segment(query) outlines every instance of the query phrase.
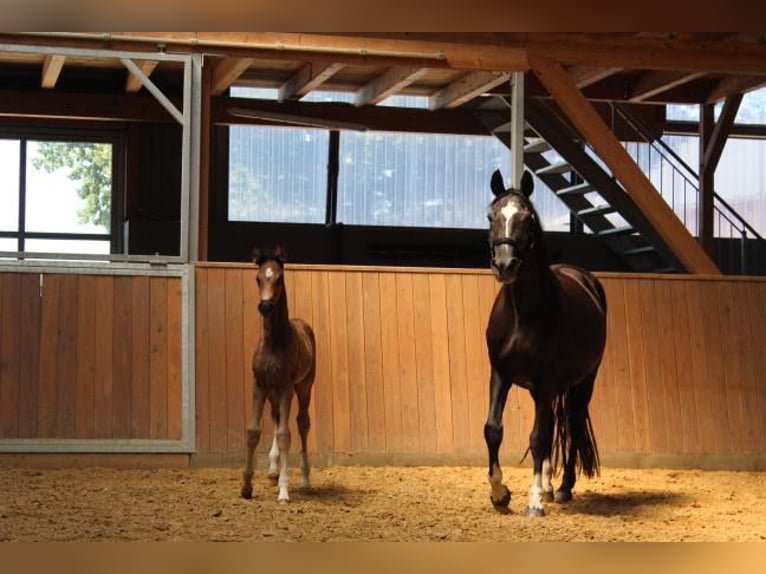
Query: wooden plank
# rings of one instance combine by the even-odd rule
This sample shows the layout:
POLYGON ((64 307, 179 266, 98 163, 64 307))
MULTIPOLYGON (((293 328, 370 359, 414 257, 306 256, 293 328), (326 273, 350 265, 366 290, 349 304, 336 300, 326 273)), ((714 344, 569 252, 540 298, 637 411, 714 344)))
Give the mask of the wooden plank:
POLYGON ((490 72, 480 71, 466 74, 429 97, 429 109, 434 110, 445 108, 455 108, 481 95, 489 92, 494 88, 509 81, 511 74, 503 72, 490 72))
POLYGON ((480 297, 477 276, 473 274, 462 275, 462 291, 464 315, 464 338, 466 365, 466 380, 468 399, 468 426, 465 430, 470 447, 470 451, 474 452, 483 450, 486 446, 483 436, 483 430, 488 408, 488 369, 485 374, 486 365, 488 361, 485 338, 486 316, 481 316, 479 312, 480 297))
POLYGON ((763 452, 766 447, 763 430, 766 425, 766 420, 759 418, 760 412, 758 404, 759 397, 757 388, 763 372, 756 369, 756 354, 751 347, 753 334, 751 324, 751 317, 758 314, 758 309, 763 307, 763 299, 756 308, 750 296, 751 282, 731 283, 735 339, 733 340, 735 353, 741 366, 742 412, 743 416, 744 452, 758 453, 763 452))
POLYGON ((390 453, 401 452, 404 446, 404 428, 402 418, 400 376, 400 366, 398 336, 398 323, 395 311, 396 307, 396 273, 381 273, 379 277, 379 284, 381 316, 381 331, 384 401, 383 407, 385 415, 386 435, 386 451, 390 453))
POLYGON ((467 386, 466 365, 465 330, 462 285, 460 276, 449 275, 445 277, 450 373, 452 404, 453 432, 454 448, 457 452, 465 452, 471 447, 470 434, 471 435, 468 400, 469 391, 467 386))
POLYGON ((364 343, 365 370, 364 375, 367 398, 367 410, 368 450, 377 453, 384 452, 386 448, 386 431, 384 386, 383 375, 383 361, 379 277, 378 273, 372 272, 365 272, 362 277, 364 326, 365 330, 364 343))
POLYGON ((26 273, 20 277, 21 303, 20 315, 24 318, 20 325, 20 380, 18 416, 18 437, 23 438, 34 438, 37 434, 37 426, 39 379, 39 367, 42 303, 40 288, 41 278, 40 274, 26 273))
POLYGON ((674 327, 672 303, 669 291, 670 286, 661 280, 655 280, 655 305, 654 310, 656 314, 658 331, 657 336, 659 356, 660 356, 661 382, 661 402, 664 409, 667 434, 667 443, 665 452, 686 452, 687 446, 684 442, 683 423, 682 419, 685 415, 680 399, 678 384, 677 355, 674 334, 674 327))
MULTIPOLYGON (((142 81, 139 77, 128 71, 126 80, 125 91, 128 93, 135 93, 139 91, 143 85, 142 81)), ((153 60, 140 60, 142 61, 136 62, 138 66, 145 75, 149 78, 160 62, 153 60)))
POLYGON ((249 67, 253 63, 253 58, 240 58, 226 57, 213 66, 211 93, 213 95, 220 95, 234 83, 249 67))
POLYGON ((721 407, 725 406, 728 412, 729 432, 732 442, 731 446, 732 452, 740 452, 746 449, 744 427, 745 427, 743 401, 743 384, 744 374, 739 351, 742 346, 741 335, 741 328, 735 320, 734 309, 736 302, 733 298, 732 285, 727 282, 716 283, 719 304, 723 367, 725 384, 720 390, 722 398, 721 407))
POLYGON ((432 330, 432 310, 431 306, 429 278, 427 274, 414 274, 412 278, 414 317, 414 338, 416 362, 417 399, 419 422, 420 452, 431 453, 437 452, 438 441, 437 437, 433 346, 431 334, 432 330))
POLYGON ((56 433, 56 438, 76 438, 77 352, 77 337, 78 277, 74 275, 61 275, 59 279, 59 319, 57 349, 58 367, 58 400, 57 405, 58 413, 56 433))
POLYGON ((278 91, 278 99, 281 103, 289 99, 299 99, 311 91, 315 90, 334 75, 338 71, 343 68, 344 64, 332 62, 308 62, 284 83, 280 87, 278 91))
POLYGON ((316 447, 319 452, 334 452, 334 424, 332 370, 330 320, 328 285, 328 272, 315 271, 311 274, 312 306, 312 314, 317 346, 317 379, 319 383, 314 388, 313 399, 316 415, 312 423, 316 436, 316 447))
POLYGON ((96 438, 111 438, 113 434, 113 369, 114 327, 114 277, 108 276, 96 277, 94 299, 94 311, 96 320, 95 331, 95 340, 93 349, 94 357, 94 387, 93 410, 94 423, 93 432, 96 438))
POLYGON ((330 316, 330 344, 332 379, 333 418, 334 434, 334 446, 336 451, 347 452, 350 448, 351 443, 349 390, 347 325, 346 318, 346 287, 343 272, 334 271, 328 273, 328 296, 330 316))
POLYGON ((196 412, 195 443, 198 452, 210 452, 210 400, 209 396, 210 386, 209 366, 210 358, 210 330, 208 318, 208 279, 209 269, 197 266, 194 270, 195 274, 195 362, 195 408, 196 412))
POLYGON ((689 325, 688 307, 685 286, 682 282, 674 281, 667 281, 663 288, 669 295, 672 313, 670 329, 675 339, 675 384, 678 393, 681 428, 682 447, 674 452, 695 453, 700 453, 699 424, 700 418, 696 408, 696 386, 692 376, 693 371, 692 364, 694 360, 691 353, 692 346, 689 325))
POLYGON ((415 329, 414 320, 414 304, 412 278, 412 274, 397 274, 396 279, 396 305, 390 309, 396 313, 399 364, 400 404, 403 436, 402 447, 402 452, 418 452, 420 448, 420 429, 417 382, 415 329))
POLYGON ((226 452, 228 436, 226 378, 226 348, 225 297, 225 269, 209 269, 207 285, 207 304, 209 336, 208 347, 209 351, 208 362, 208 387, 210 427, 209 450, 213 452, 226 452))
POLYGON ((181 279, 169 278, 167 285, 167 331, 168 335, 167 370, 167 393, 168 397, 167 414, 167 438, 180 441, 182 434, 182 365, 181 342, 182 338, 181 325, 181 279))
POLYGON ((0 438, 18 438, 19 430, 20 366, 20 325, 24 319, 19 315, 21 299, 20 282, 20 273, 1 273, 0 278, 0 427, 0 438))
POLYGON ((650 441, 647 387, 645 359, 645 339, 640 302, 640 289, 637 281, 627 280, 622 280, 624 291, 627 348, 631 350, 628 354, 630 375, 629 379, 631 402, 633 406, 633 425, 635 440, 635 453, 650 453, 650 441))
POLYGON ((95 402, 95 352, 97 320, 95 312, 96 288, 96 277, 88 275, 81 275, 78 279, 77 305, 76 388, 75 436, 79 438, 94 438, 95 420, 94 412, 95 402))
POLYGON ((131 434, 131 410, 132 394, 131 390, 132 368, 132 344, 133 340, 132 331, 132 277, 114 277, 114 298, 112 339, 115 343, 113 349, 112 376, 112 438, 129 438, 131 434))
POLYGON ((764 386, 762 377, 766 370, 766 356, 763 352, 762 342, 766 339, 766 283, 753 281, 749 284, 749 293, 747 299, 749 303, 748 315, 750 319, 750 338, 749 336, 751 359, 753 364, 755 396, 756 416, 748 422, 756 429, 756 445, 757 452, 763 452, 766 448, 766 402, 766 386, 764 386))
POLYGON ((668 453, 668 436, 667 425, 665 416, 664 395, 662 384, 661 350, 664 334, 660 332, 657 321, 654 280, 639 280, 639 298, 644 326, 646 381, 646 397, 649 408, 649 426, 650 452, 659 453, 668 453))
POLYGON ((65 61, 67 57, 60 55, 45 55, 43 62, 43 67, 41 77, 41 87, 47 89, 54 88, 57 82, 65 61))
POLYGON ((365 344, 364 301, 363 291, 362 272, 345 272, 347 352, 349 389, 350 429, 350 448, 352 452, 364 452, 368 450, 368 435, 367 388, 365 374, 366 367, 365 344))
POLYGON ((559 63, 538 55, 529 55, 534 72, 569 118, 619 180, 634 201, 669 247, 690 272, 719 275, 720 271, 653 186, 647 177, 630 157, 590 103, 573 83, 559 63))
POLYGON ((245 452, 245 435, 244 431, 246 427, 245 412, 243 408, 245 393, 245 371, 243 367, 244 346, 242 333, 244 328, 243 317, 243 271, 239 269, 225 269, 225 287, 226 363, 226 378, 225 382, 227 410, 227 452, 245 452))
POLYGON ((150 329, 149 336, 149 361, 150 365, 149 378, 150 420, 149 437, 155 439, 167 439, 168 393, 168 368, 167 291, 168 278, 162 277, 151 277, 149 284, 150 329))
POLYGON ((357 90, 355 93, 354 106, 360 106, 377 104, 390 96, 395 95, 405 88, 419 79, 429 71, 427 68, 409 67, 392 67, 387 69, 384 73, 378 76, 357 90))
MULTIPOLYGON (((620 426, 618 407, 621 398, 618 393, 614 373, 612 337, 609 333, 614 327, 614 315, 611 303, 607 315, 607 343, 598 375, 591 404, 593 408, 592 419, 594 430, 596 434, 599 447, 607 451, 618 452, 620 447, 619 440, 620 426)), ((608 280, 604 280, 604 285, 609 301, 611 294, 611 285, 608 280)))
POLYGON ((435 426, 436 438, 436 452, 443 453, 454 453, 454 448, 452 408, 452 396, 450 380, 450 370, 449 341, 445 277, 440 274, 433 274, 428 276, 430 303, 431 325, 430 338, 432 346, 433 362, 435 426))
POLYGON ((132 351, 131 360, 131 396, 130 437, 148 439, 150 435, 150 292, 149 277, 143 276, 131 277, 131 347, 132 351))

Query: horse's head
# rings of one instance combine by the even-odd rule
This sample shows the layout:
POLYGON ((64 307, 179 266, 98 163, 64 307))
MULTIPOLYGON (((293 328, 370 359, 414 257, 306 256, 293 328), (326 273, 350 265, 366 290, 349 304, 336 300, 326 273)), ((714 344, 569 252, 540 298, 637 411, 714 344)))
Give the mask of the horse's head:
POLYGON ((284 264, 286 260, 286 255, 283 247, 279 246, 275 250, 253 249, 252 256, 253 261, 257 267, 256 279, 260 295, 258 309, 261 314, 265 316, 269 315, 276 305, 284 295, 284 264))
POLYGON ((521 178, 521 190, 505 189, 500 171, 496 170, 492 176, 491 187, 495 197, 488 211, 489 229, 489 239, 491 255, 491 267, 497 280, 505 284, 512 284, 516 279, 520 268, 526 259, 530 256, 535 245, 535 240, 540 228, 536 213, 529 199, 534 187, 531 173, 526 170, 521 178))

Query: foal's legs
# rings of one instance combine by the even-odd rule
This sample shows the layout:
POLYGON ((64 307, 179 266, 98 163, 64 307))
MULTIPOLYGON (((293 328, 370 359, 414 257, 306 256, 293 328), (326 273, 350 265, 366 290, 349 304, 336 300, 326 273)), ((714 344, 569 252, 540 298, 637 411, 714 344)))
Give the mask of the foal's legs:
POLYGON ((298 404, 297 425, 301 442, 301 478, 300 487, 305 488, 311 487, 309 479, 310 469, 307 450, 307 437, 310 426, 310 419, 308 411, 311 397, 311 381, 304 387, 299 387, 297 392, 298 404))
POLYGON ((554 422, 551 401, 544 397, 534 396, 535 404, 535 421, 530 437, 530 448, 533 458, 533 479, 529 494, 529 499, 525 511, 527 516, 544 516, 543 501, 544 490, 543 475, 546 461, 550 470, 550 460, 552 444, 554 422))
POLYGON ((503 513, 507 512, 511 497, 510 491, 502 482, 502 473, 499 463, 498 453, 503 437, 503 431, 502 416, 510 385, 501 380, 500 376, 493 370, 490 381, 490 396, 488 417, 484 427, 484 436, 488 448, 489 466, 488 478, 491 486, 490 499, 496 510, 503 513))
POLYGON ((288 466, 288 459, 291 437, 288 423, 293 391, 293 385, 289 384, 284 386, 279 395, 279 420, 275 432, 279 453, 279 467, 278 486, 279 488, 278 501, 283 502, 289 501, 288 487, 289 483, 288 466))
POLYGON ((272 403, 271 406, 271 413, 273 424, 274 434, 271 448, 268 454, 269 462, 269 468, 267 476, 270 480, 275 481, 278 479, 279 471, 278 463, 279 459, 279 448, 277 439, 276 430, 278 428, 279 416, 278 404, 272 403))
POLYGON ((246 465, 243 474, 243 483, 241 489, 241 494, 243 498, 249 499, 252 495, 252 484, 254 461, 254 453, 261 435, 261 422, 264 403, 264 394, 257 384, 253 384, 253 399, 251 424, 247 431, 246 465))

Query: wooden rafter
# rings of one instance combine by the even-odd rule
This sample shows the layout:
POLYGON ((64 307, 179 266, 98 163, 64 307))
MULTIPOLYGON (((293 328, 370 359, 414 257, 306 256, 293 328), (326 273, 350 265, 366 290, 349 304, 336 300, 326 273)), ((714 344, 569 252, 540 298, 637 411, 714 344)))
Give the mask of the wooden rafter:
POLYGON ((732 128, 743 97, 742 94, 736 94, 727 98, 710 137, 710 141, 706 144, 703 157, 703 164, 714 172, 720 159, 724 147, 732 128))
POLYGON ((614 174, 675 255, 689 271, 695 273, 721 274, 715 264, 691 235, 613 134, 595 110, 571 80, 560 64, 546 57, 530 53, 530 63, 535 74, 546 87, 557 103, 614 174))
POLYGON ((49 89, 54 88, 64 64, 65 60, 65 56, 55 55, 48 55, 44 57, 41 81, 41 87, 49 89))
POLYGON ((609 67, 597 67, 582 65, 578 65, 567 68, 567 72, 579 89, 587 87, 619 72, 623 68, 609 67))
POLYGON ((316 89, 330 78, 341 69, 345 65, 334 62, 310 62, 306 64, 280 87, 278 93, 279 102, 291 99, 299 99, 311 91, 316 89))
MULTIPOLYGON (((142 83, 139 77, 129 72, 128 73, 125 90, 128 93, 134 93, 140 90, 142 83)), ((159 61, 147 60, 143 60, 138 65, 141 70, 146 76, 150 76, 159 64, 159 61)))
POLYGON ((640 77, 630 92, 629 101, 634 102, 639 102, 648 100, 659 94, 689 82, 705 75, 705 72, 684 72, 664 71, 648 72, 640 77))
POLYGON ((730 96, 738 93, 743 94, 760 88, 766 86, 766 76, 749 76, 729 76, 720 80, 711 90, 706 98, 705 103, 716 103, 725 99, 730 96))
POLYGON ((250 58, 225 58, 215 65, 213 72, 211 91, 211 95, 219 95, 231 86, 250 66, 253 60, 250 58))
POLYGON ((355 93, 355 105, 359 106, 372 104, 376 104, 388 97, 397 93, 423 76, 428 70, 425 68, 417 68, 407 67, 403 68, 393 67, 366 84, 355 93))
POLYGON ((433 110, 445 108, 455 108, 509 80, 512 75, 508 73, 486 72, 476 72, 467 74, 430 96, 429 101, 429 109, 433 110))

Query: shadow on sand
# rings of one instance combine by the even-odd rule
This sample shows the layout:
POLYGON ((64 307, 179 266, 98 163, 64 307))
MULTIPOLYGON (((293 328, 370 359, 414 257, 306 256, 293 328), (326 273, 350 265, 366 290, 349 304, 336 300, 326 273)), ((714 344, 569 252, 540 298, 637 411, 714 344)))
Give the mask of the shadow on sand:
POLYGON ((628 491, 620 494, 602 494, 591 492, 576 494, 574 499, 568 505, 568 512, 607 516, 625 514, 639 514, 652 507, 685 505, 691 502, 692 498, 686 495, 674 492, 642 491, 628 491))

